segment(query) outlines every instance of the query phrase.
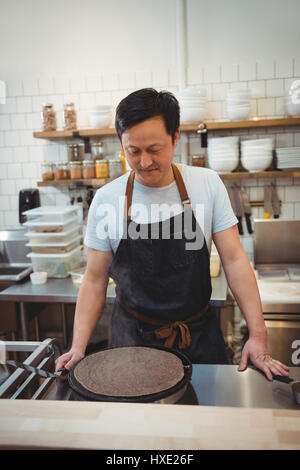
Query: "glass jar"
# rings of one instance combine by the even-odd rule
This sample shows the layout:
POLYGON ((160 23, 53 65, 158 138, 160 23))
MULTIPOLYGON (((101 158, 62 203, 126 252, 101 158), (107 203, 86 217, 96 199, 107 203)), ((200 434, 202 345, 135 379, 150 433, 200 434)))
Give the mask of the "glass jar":
POLYGON ((83 144, 68 144, 67 147, 68 162, 75 161, 80 161, 84 160, 84 148, 83 144))
POLYGON ((109 162, 106 160, 96 160, 96 178, 109 178, 109 162))
POLYGON ((57 127, 56 120, 56 114, 53 108, 53 104, 47 103, 43 105, 41 116, 42 120, 42 130, 45 131, 55 131, 57 127))
POLYGON ((114 160, 109 160, 109 174, 110 178, 117 178, 123 174, 123 166, 121 160, 113 159, 114 160))
POLYGON ((69 166, 68 162, 60 162, 56 163, 56 180, 65 180, 70 178, 70 175, 69 166))
POLYGON ((83 175, 82 174, 82 162, 76 161, 71 161, 70 163, 69 161, 70 171, 70 178, 73 179, 82 179, 83 175))
POLYGON ((52 163, 47 162, 43 162, 42 164, 41 162, 41 172, 42 180, 45 181, 49 181, 54 180, 55 176, 54 172, 55 168, 55 165, 52 163))
POLYGON ((192 158, 192 166, 205 167, 205 156, 201 155, 193 155, 192 158))
POLYGON ((102 142, 95 142, 91 144, 91 148, 92 158, 95 160, 102 160, 104 157, 104 146, 102 142))
POLYGON ((84 179, 95 178, 95 161, 93 160, 84 160, 82 163, 83 166, 82 173, 84 179))
POLYGON ((63 115, 63 129, 66 130, 76 130, 77 128, 77 117, 75 109, 74 103, 71 102, 69 103, 64 104, 63 115))

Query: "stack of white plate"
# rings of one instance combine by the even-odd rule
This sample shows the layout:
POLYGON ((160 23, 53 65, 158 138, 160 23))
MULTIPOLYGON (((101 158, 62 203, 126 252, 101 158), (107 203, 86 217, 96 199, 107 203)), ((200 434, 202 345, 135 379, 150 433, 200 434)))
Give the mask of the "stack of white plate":
POLYGON ((237 168, 239 161, 239 137, 235 136, 228 137, 214 138, 208 139, 208 163, 210 168, 218 172, 230 172, 237 168))
POLYGON ((247 140, 241 142, 241 161, 244 168, 250 172, 255 172, 262 171, 268 168, 272 162, 273 154, 274 142, 272 138, 261 138, 263 139, 247 140))
POLYGON ((227 114, 229 119, 234 121, 239 120, 245 120, 249 119, 251 106, 250 102, 251 96, 251 89, 247 88, 248 89, 242 89, 234 88, 228 90, 227 95, 227 114))
POLYGON ((177 98, 179 102, 180 108, 180 120, 181 124, 186 124, 199 123, 204 120, 206 110, 207 94, 206 89, 200 88, 187 88, 177 93, 177 98))
POLYGON ((276 149, 277 161, 277 168, 280 169, 296 169, 300 168, 300 147, 292 147, 290 148, 278 148, 276 149))
POLYGON ((94 105, 96 106, 91 106, 88 110, 88 114, 90 126, 93 128, 103 128, 108 126, 111 124, 112 116, 112 111, 111 106, 107 105, 94 105))
POLYGON ((24 235, 29 238, 27 246, 31 247, 32 252, 27 255, 31 260, 34 272, 40 271, 47 272, 48 277, 67 277, 71 268, 75 268, 80 264, 81 258, 81 242, 80 227, 78 223, 77 206, 42 206, 22 213, 29 219, 23 225, 27 227, 29 231, 24 235))

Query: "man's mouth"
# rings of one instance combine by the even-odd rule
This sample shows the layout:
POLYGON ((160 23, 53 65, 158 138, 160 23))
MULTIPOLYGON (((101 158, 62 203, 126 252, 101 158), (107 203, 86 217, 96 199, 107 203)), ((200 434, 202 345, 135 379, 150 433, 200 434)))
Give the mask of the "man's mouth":
POLYGON ((145 173, 149 173, 153 172, 157 170, 156 168, 152 169, 141 169, 139 170, 145 173))

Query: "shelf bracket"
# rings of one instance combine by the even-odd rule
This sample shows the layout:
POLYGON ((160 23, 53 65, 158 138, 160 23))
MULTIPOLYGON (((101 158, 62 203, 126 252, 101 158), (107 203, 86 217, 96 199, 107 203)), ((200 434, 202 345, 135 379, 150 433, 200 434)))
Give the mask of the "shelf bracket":
POLYGON ((82 136, 81 136, 79 131, 73 131, 72 136, 75 138, 79 138, 83 140, 84 144, 84 154, 91 154, 90 137, 82 136))

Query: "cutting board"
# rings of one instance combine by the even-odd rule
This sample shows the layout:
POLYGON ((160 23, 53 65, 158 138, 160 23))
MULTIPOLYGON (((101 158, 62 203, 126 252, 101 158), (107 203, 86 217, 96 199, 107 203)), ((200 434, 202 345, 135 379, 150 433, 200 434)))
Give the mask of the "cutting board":
POLYGON ((236 449, 300 449, 300 410, 281 410, 181 405, 76 402, 66 401, 38 401, 1 399, 0 404, 0 447, 86 449, 157 450, 236 449))

